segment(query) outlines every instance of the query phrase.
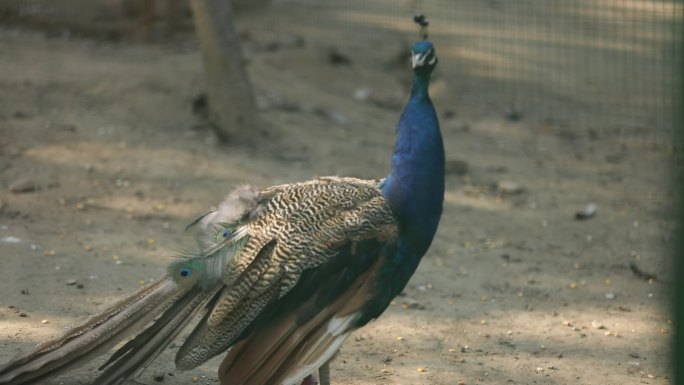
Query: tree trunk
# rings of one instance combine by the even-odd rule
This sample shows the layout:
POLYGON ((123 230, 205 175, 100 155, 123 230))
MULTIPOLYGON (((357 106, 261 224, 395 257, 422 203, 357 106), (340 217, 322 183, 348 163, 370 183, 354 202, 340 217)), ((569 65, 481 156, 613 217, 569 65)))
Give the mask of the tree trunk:
POLYGON ((251 85, 244 67, 244 61, 240 48, 239 40, 235 27, 231 0, 191 0, 194 22, 203 53, 207 84, 210 116, 220 139, 225 142, 248 142, 250 138, 256 137, 257 130, 260 126, 251 85))

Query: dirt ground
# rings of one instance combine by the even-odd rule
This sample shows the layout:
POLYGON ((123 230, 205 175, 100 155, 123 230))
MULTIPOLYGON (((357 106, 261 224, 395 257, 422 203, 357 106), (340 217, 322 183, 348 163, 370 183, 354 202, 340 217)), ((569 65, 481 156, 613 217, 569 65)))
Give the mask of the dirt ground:
MULTIPOLYGON (((576 16, 550 20, 549 13, 581 9, 582 2, 540 10, 491 1, 441 12, 438 2, 425 2, 440 60, 431 91, 440 116, 448 162, 445 210, 436 240, 405 291, 381 318, 351 336, 332 365, 333 384, 671 384, 669 294, 673 280, 669 259, 675 221, 669 177, 672 163, 671 119, 662 103, 669 79, 666 67, 653 68, 655 57, 669 49, 657 31, 643 36, 629 28, 602 30, 601 21, 625 10, 609 6, 595 19, 576 16), (574 216, 589 204, 597 205, 594 217, 581 221, 574 216)), ((394 130, 411 82, 405 49, 416 34, 408 18, 414 9, 397 8, 387 12, 360 1, 328 6, 303 2, 277 2, 273 7, 240 15, 248 68, 269 135, 259 134, 256 146, 221 146, 192 105, 205 86, 197 43, 187 36, 158 44, 55 36, 9 28, 0 31, 0 363, 161 275, 175 252, 183 247, 183 226, 218 201, 233 186, 245 182, 263 186, 334 174, 376 178, 388 173, 394 130), (352 63, 331 64, 331 46, 352 63)), ((164 384, 216 383, 217 358, 190 372, 175 371, 171 346, 136 381, 152 385, 154 372, 165 372, 164 384)), ((82 384, 94 378, 96 364, 65 375, 53 383, 82 384)), ((648 6, 649 2, 616 2, 625 6, 648 6)))

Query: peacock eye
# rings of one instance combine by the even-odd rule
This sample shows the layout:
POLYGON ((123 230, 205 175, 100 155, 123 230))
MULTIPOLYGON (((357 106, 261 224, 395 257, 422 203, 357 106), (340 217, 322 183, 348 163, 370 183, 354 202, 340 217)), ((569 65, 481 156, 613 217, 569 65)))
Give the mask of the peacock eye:
POLYGON ((226 238, 231 235, 231 231, 229 230, 225 230, 222 235, 225 239, 226 238))
POLYGON ((184 277, 188 277, 189 276, 191 272, 190 269, 186 268, 183 268, 180 272, 180 276, 184 277))

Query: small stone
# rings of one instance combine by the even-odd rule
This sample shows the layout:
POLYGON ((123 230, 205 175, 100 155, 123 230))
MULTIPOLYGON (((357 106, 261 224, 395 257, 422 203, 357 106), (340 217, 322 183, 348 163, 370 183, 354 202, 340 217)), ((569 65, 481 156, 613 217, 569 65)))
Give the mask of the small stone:
POLYGON ((516 109, 512 109, 505 113, 505 115, 506 119, 512 122, 516 122, 519 121, 522 117, 522 116, 521 112, 516 109))
POLYGON ((574 217, 578 220, 586 220, 591 218, 595 216, 597 209, 597 208, 596 204, 590 203, 583 208, 583 209, 576 212, 574 217))
POLYGON ((407 309, 411 309, 424 310, 425 306, 423 305, 418 301, 414 299, 408 298, 407 298, 403 300, 402 308, 407 309))
POLYGON ((25 312, 19 312, 18 315, 20 317, 28 317, 28 314, 25 312))
POLYGON ((35 191, 39 188, 37 184, 32 180, 23 178, 24 179, 19 179, 10 184, 9 188, 10 192, 17 194, 31 192, 35 191))
POLYGON ((346 126, 349 124, 349 120, 346 115, 340 112, 334 111, 329 110, 322 107, 316 107, 313 112, 319 116, 328 120, 340 126, 346 126))
POLYGON ((351 59, 346 55, 340 52, 336 47, 332 47, 329 52, 328 59, 330 63, 337 66, 340 65, 351 65, 352 63, 351 59))
POLYGON ((84 288, 84 284, 80 283, 79 283, 75 286, 79 289, 83 289, 84 288))
POLYGON ((637 352, 632 352, 628 354, 630 355, 628 356, 639 359, 640 358, 640 354, 637 352))
POLYGON ((76 285, 77 281, 74 279, 68 279, 66 282, 67 285, 71 286, 76 285))
POLYGON ((420 367, 416 369, 418 370, 417 371, 421 373, 423 373, 427 371, 425 368, 420 367))
POLYGON ((159 382, 163 381, 166 373, 162 370, 157 370, 153 375, 153 379, 159 382))
POLYGON ((596 329, 606 329, 606 327, 600 322, 595 320, 591 322, 591 326, 596 329))
POLYGON ((372 91, 368 88, 363 88, 355 90, 353 95, 354 99, 364 102, 368 100, 370 98, 372 91))
POLYGON ((511 181, 500 181, 497 183, 497 187, 498 191, 504 194, 513 195, 519 194, 523 192, 524 188, 519 184, 515 182, 511 181))
POLYGON ((29 295, 29 290, 28 288, 24 288, 22 289, 21 289, 20 293, 23 295, 29 295))
POLYGON ((12 236, 7 236, 0 238, 0 242, 5 243, 21 243, 22 241, 20 238, 12 236))
POLYGON ((454 159, 446 161, 445 170, 446 175, 459 175, 459 176, 467 174, 469 170, 469 166, 467 162, 463 160, 454 159))
POLYGON ((49 320, 45 319, 41 320, 41 323, 44 324, 48 324, 49 322, 49 320))

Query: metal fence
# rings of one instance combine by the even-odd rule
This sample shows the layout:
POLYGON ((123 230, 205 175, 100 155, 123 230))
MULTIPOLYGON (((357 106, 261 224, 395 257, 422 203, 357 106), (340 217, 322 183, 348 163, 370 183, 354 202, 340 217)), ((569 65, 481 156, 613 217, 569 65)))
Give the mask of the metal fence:
MULTIPOLYGON (((657 145, 667 145, 674 129, 673 108, 675 70, 683 65, 680 41, 683 35, 684 6, 682 1, 666 0, 420 0, 389 1, 272 0, 271 5, 286 11, 273 23, 275 29, 302 35, 312 44, 340 47, 348 51, 365 44, 376 44, 376 55, 364 65, 385 65, 402 53, 416 32, 406 18, 415 13, 425 13, 431 21, 431 38, 437 45, 442 60, 438 74, 443 82, 441 89, 461 102, 452 109, 460 114, 521 116, 560 127, 570 136, 592 135, 596 132, 611 132, 626 140, 640 140, 657 145), (398 43, 388 45, 393 38, 398 43)), ((26 25, 46 28, 57 33, 81 33, 116 38, 131 36, 153 36, 160 40, 177 30, 193 31, 187 2, 179 0, 97 0, 6 0, 0 3, 0 23, 7 25, 26 25)), ((255 2, 233 0, 241 11, 255 2)), ((242 19, 238 11, 238 25, 242 19)))
MULTIPOLYGON (((542 125, 549 123, 562 128, 568 136, 583 136, 609 132, 626 141, 642 141, 644 145, 662 146, 672 145, 672 133, 675 129, 673 114, 676 70, 682 66, 681 40, 683 36, 684 3, 680 1, 618 0, 517 0, 350 1, 345 2, 292 0, 287 2, 302 7, 301 23, 323 17, 328 19, 329 31, 312 37, 324 45, 326 41, 349 45, 373 43, 379 29, 407 40, 416 37, 414 27, 405 21, 408 14, 425 13, 431 21, 430 31, 441 58, 439 74, 447 84, 446 92, 451 92, 465 108, 454 107, 460 113, 484 116, 501 114, 530 118, 542 125)), ((398 45, 378 45, 379 56, 390 57, 399 50, 398 45)))

